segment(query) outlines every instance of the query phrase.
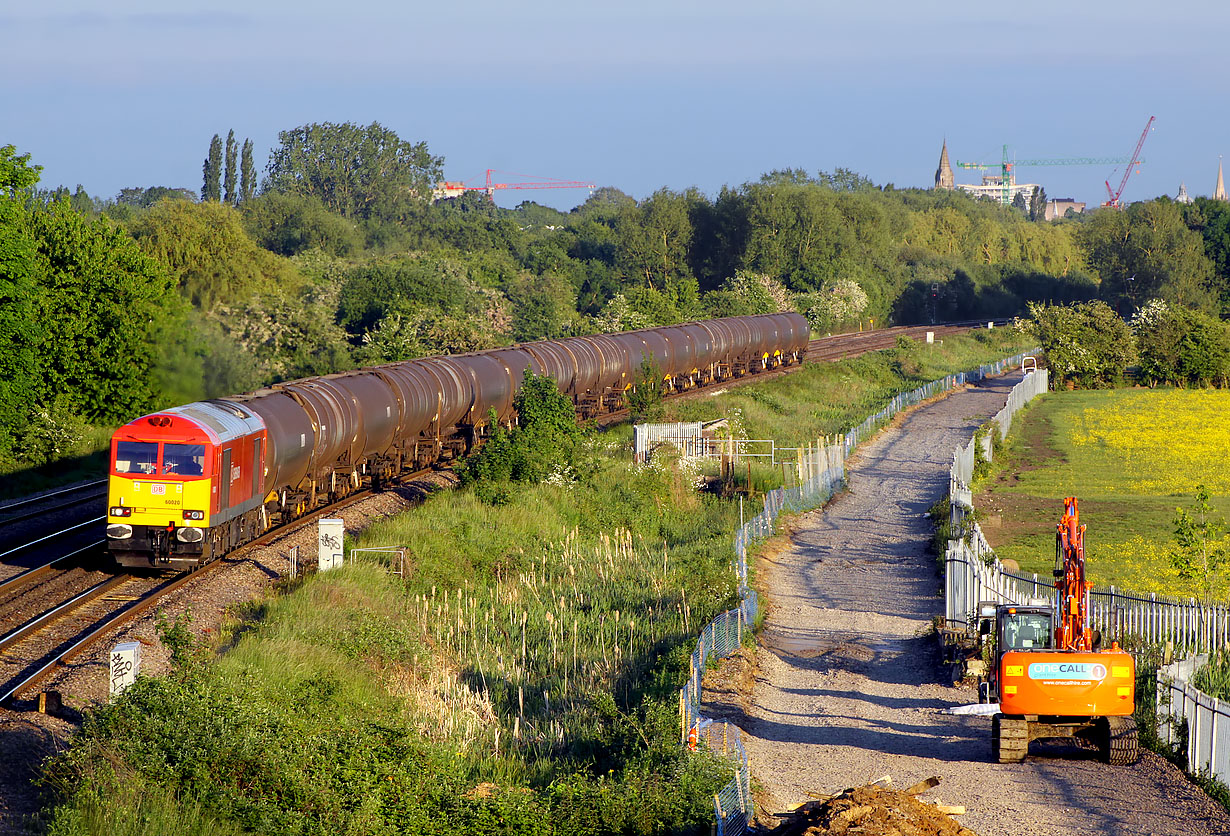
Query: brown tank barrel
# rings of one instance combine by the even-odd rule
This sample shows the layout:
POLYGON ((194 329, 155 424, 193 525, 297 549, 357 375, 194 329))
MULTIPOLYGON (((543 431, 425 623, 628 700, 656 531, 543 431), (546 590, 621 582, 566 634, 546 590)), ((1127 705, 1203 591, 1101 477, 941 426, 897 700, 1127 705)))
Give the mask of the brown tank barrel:
POLYGON ((309 378, 276 385, 275 389, 289 393, 307 412, 316 434, 316 442, 309 468, 309 475, 317 479, 345 454, 349 453, 354 442, 360 431, 359 419, 349 401, 348 395, 318 378, 309 378))
POLYGON ((671 366, 665 373, 675 376, 685 376, 690 375, 695 367, 696 348, 692 336, 687 329, 681 326, 667 326, 656 330, 671 348, 672 353, 671 366))
POLYGON ((473 383, 467 369, 448 362, 445 357, 432 357, 407 362, 421 369, 433 382, 432 388, 436 396, 435 417, 427 432, 445 435, 451 434, 453 428, 469 411, 473 402, 473 383))
MULTIPOLYGON (((470 425, 482 425, 487 422, 489 412, 493 410, 500 422, 511 420, 513 413, 514 384, 512 374, 507 365, 489 352, 450 356, 446 360, 466 370, 472 382, 473 400, 470 409, 460 421, 470 425)), ((520 376, 518 372, 516 384, 520 384, 520 376)))
POLYGON ((612 387, 622 388, 624 381, 631 369, 626 349, 608 335, 590 335, 571 338, 564 341, 574 348, 574 352, 577 356, 593 354, 595 364, 592 369, 593 375, 591 379, 589 367, 578 369, 577 390, 599 394, 612 387), (583 349, 577 344, 583 344, 583 349))
POLYGON ((524 344, 519 347, 532 356, 540 369, 538 373, 552 378, 563 392, 570 393, 576 376, 575 355, 566 346, 567 341, 538 341, 524 344))
POLYGON ((375 367, 371 371, 386 381, 393 393, 398 407, 399 417, 394 436, 395 443, 406 443, 427 432, 435 420, 440 399, 436 385, 436 378, 420 365, 413 363, 400 363, 375 367))
POLYGON ((786 320, 790 327, 790 336, 788 342, 790 352, 799 353, 806 351, 810 338, 810 323, 802 314, 790 312, 778 314, 779 318, 786 320))
POLYGON ((692 368, 701 371, 708 369, 718 358, 715 344, 714 335, 699 322, 688 322, 680 325, 676 328, 686 334, 690 344, 692 354, 691 358, 692 368))
POLYGON ((323 384, 329 385, 338 390, 350 405, 357 431, 350 444, 349 452, 351 462, 356 462, 360 459, 385 454, 392 448, 401 413, 395 396, 389 385, 380 376, 367 371, 324 376, 318 380, 323 384))
MULTIPOLYGON (((520 345, 507 348, 495 349, 482 353, 492 357, 501 363, 506 367, 512 386, 512 396, 514 400, 522 388, 524 380, 524 373, 527 368, 534 374, 538 376, 544 376, 543 366, 526 346, 520 345)), ((558 385, 559 379, 549 374, 558 385)))
POLYGON ((263 494, 283 487, 296 487, 308 473, 316 443, 316 432, 309 414, 299 402, 286 391, 268 389, 228 399, 237 403, 259 416, 265 424, 267 437, 263 494))

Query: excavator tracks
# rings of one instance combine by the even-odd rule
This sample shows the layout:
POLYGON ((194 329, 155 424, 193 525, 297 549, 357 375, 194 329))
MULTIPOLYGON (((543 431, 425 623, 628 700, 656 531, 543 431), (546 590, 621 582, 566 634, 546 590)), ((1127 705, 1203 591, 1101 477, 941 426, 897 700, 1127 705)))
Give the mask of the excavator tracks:
POLYGON ((1024 761, 1028 750, 1029 738, 1028 720, 1008 717, 1001 714, 995 714, 992 719, 992 759, 999 763, 1020 763, 1024 761))
POLYGON ((1107 718, 1105 733, 1104 759, 1111 765, 1130 765, 1135 763, 1139 756, 1138 731, 1135 719, 1130 716, 1113 716, 1107 718))

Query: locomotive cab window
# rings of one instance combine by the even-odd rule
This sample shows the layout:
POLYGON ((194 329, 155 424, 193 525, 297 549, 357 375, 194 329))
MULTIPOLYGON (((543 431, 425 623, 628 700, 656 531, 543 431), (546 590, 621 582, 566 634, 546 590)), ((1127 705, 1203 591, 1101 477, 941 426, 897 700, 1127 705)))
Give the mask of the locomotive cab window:
POLYGON ((133 442, 121 441, 116 444, 115 471, 122 474, 130 473, 153 474, 157 471, 158 444, 149 442, 133 442))
POLYGON ((186 476, 200 476, 204 473, 205 445, 164 443, 162 474, 168 474, 186 476))

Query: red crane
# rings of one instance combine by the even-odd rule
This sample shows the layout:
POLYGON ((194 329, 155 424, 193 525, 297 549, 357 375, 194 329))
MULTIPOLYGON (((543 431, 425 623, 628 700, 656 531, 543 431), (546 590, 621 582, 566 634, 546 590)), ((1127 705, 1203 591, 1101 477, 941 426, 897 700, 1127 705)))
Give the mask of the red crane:
POLYGON ((1117 191, 1112 190, 1108 180, 1106 182, 1109 200, 1101 205, 1105 207, 1122 208, 1121 197, 1134 167, 1140 163, 1139 156, 1155 118, 1151 116, 1146 125, 1135 148, 1130 161, 1125 170, 1117 191))
POLYGON ((588 189, 591 194, 596 187, 593 183, 552 178, 540 178, 508 172, 500 172, 487 168, 484 185, 470 185, 463 181, 442 181, 433 191, 433 196, 437 199, 456 197, 467 191, 484 191, 492 201, 497 189, 588 189), (493 173, 509 176, 525 178, 527 182, 493 182, 493 173))

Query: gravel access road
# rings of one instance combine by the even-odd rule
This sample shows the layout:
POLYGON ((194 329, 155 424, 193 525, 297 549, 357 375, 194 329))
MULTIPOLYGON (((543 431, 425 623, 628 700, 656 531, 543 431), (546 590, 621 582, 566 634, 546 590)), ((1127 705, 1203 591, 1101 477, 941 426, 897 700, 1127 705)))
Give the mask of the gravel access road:
POLYGON ((746 715, 732 718, 745 730, 752 771, 767 791, 763 805, 779 811, 808 800, 807 792, 833 793, 890 775, 894 787, 903 788, 934 775, 942 782, 922 798, 968 808, 959 821, 983 836, 1049 835, 1230 834, 1230 816, 1165 760, 1146 752, 1135 766, 1112 767, 1097 761, 1095 752, 1072 743, 1035 742, 1025 764, 1005 765, 990 762, 990 718, 942 714, 946 707, 976 702, 974 691, 941 683, 937 644, 929 632, 931 619, 944 611, 935 558, 926 551, 932 528, 925 512, 946 490, 953 449, 967 442, 977 425, 1000 409, 1017 377, 1011 376, 966 389, 912 411, 863 447, 848 467, 848 489, 828 505, 794 520, 790 545, 759 564, 759 584, 770 604, 757 658, 756 682, 746 715))

